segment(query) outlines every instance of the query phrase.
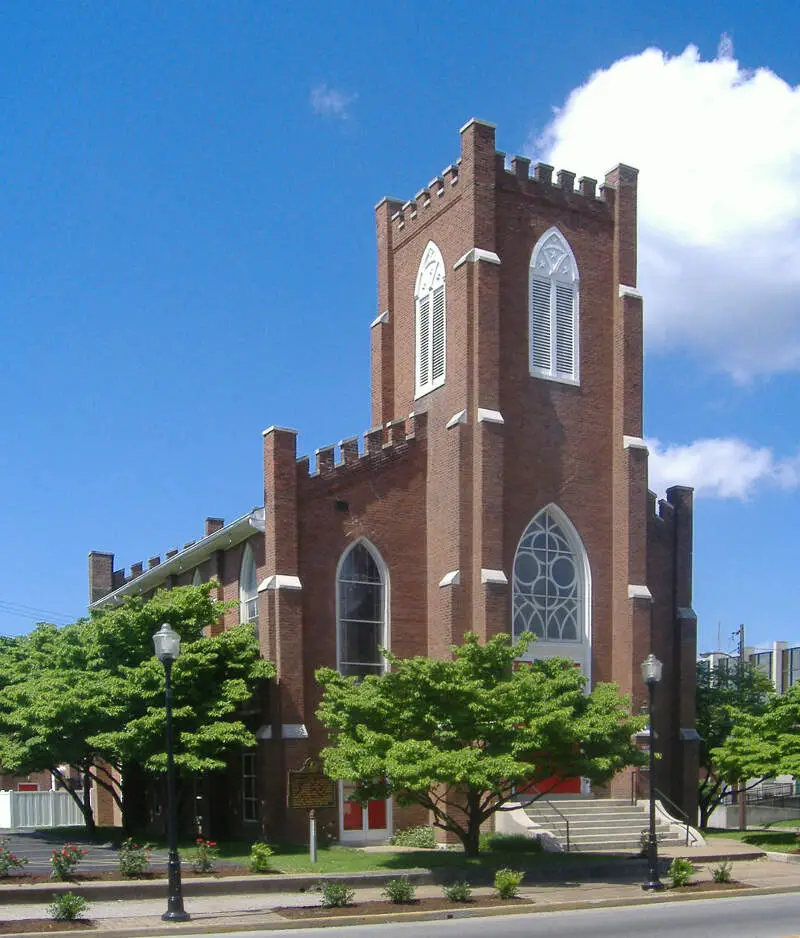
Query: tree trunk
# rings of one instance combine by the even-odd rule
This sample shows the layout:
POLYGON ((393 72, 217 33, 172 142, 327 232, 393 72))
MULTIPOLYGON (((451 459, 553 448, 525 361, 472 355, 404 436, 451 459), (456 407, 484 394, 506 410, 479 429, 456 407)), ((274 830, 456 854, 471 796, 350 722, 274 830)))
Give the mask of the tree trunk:
POLYGON ((82 773, 83 792, 82 809, 87 832, 91 838, 95 838, 96 824, 91 803, 91 777, 87 768, 82 773))

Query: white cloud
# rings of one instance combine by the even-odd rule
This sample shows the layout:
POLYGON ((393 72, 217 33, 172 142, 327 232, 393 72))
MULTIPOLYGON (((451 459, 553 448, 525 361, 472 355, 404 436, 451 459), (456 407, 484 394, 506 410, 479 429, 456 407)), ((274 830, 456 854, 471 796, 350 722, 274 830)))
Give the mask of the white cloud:
POLYGON ((349 95, 334 88, 329 88, 325 83, 312 89, 310 96, 310 103, 313 111, 322 116, 335 118, 341 120, 348 120, 350 116, 349 109, 358 97, 356 94, 349 95))
POLYGON ((746 71, 732 57, 732 44, 724 43, 724 55, 705 63, 693 45, 674 58, 654 48, 621 60, 594 74, 569 97, 535 145, 535 156, 559 167, 598 177, 620 161, 639 168, 640 287, 644 293, 647 341, 651 348, 690 348, 713 367, 725 370, 741 381, 757 374, 800 369, 800 92, 766 69, 746 71))
POLYGON ((658 440, 649 440, 649 488, 661 494, 669 485, 680 484, 694 486, 697 497, 736 498, 746 501, 760 485, 771 485, 786 489, 800 488, 800 456, 777 460, 770 448, 756 447, 736 438, 714 438, 695 441, 687 445, 670 445, 662 448, 658 440))

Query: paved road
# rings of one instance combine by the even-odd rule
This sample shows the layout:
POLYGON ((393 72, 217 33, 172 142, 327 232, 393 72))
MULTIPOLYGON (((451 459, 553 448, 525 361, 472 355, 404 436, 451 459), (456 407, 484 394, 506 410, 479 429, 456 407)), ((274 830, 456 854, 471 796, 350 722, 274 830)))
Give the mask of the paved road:
MULTIPOLYGON (((484 938, 530 938, 535 935, 550 938, 574 938, 579 935, 590 935, 594 938, 747 938, 797 938, 800 934, 800 895, 795 892, 776 895, 657 903, 649 906, 548 913, 412 923, 333 927, 324 929, 325 938, 338 938, 345 935, 354 938, 484 938)), ((269 930, 239 933, 236 938, 275 938, 280 935, 290 935, 294 938, 320 938, 320 929, 269 930)), ((221 938, 230 932, 206 933, 206 938, 221 938)))

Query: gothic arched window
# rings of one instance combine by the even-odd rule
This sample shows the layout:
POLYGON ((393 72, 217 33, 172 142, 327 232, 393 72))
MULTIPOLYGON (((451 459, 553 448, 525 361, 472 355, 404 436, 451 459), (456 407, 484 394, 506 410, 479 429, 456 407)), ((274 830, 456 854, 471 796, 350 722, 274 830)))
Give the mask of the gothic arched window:
POLYGON ((515 638, 524 631, 530 632, 537 637, 533 652, 540 643, 559 642, 581 643, 588 640, 588 563, 583 545, 566 516, 554 506, 547 506, 529 523, 519 543, 513 564, 513 634, 515 638))
POLYGON ((579 380, 579 276, 576 261, 567 241, 556 228, 551 228, 539 239, 532 253, 530 267, 529 322, 529 352, 530 374, 577 384, 579 380))
POLYGON ((388 578, 385 565, 376 550, 364 540, 359 540, 341 558, 337 574, 337 666, 341 674, 360 677, 382 673, 385 668, 385 660, 378 649, 387 645, 388 578))
POLYGON ((421 395, 443 384, 445 379, 446 346, 446 320, 445 269, 441 253, 435 243, 431 241, 425 248, 418 272, 415 289, 416 333, 416 397, 421 395))
POLYGON ((255 558, 251 546, 248 542, 243 551, 239 582, 240 598, 240 622, 257 622, 258 616, 257 575, 255 558))

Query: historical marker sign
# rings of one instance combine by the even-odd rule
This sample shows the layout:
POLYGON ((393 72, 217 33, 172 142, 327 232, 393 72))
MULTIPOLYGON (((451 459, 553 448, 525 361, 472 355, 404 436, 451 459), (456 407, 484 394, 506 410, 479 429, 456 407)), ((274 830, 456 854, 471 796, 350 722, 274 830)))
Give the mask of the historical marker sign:
POLYGON ((336 789, 335 782, 324 774, 314 760, 308 759, 300 770, 290 770, 288 774, 288 807, 309 810, 336 807, 336 789))

